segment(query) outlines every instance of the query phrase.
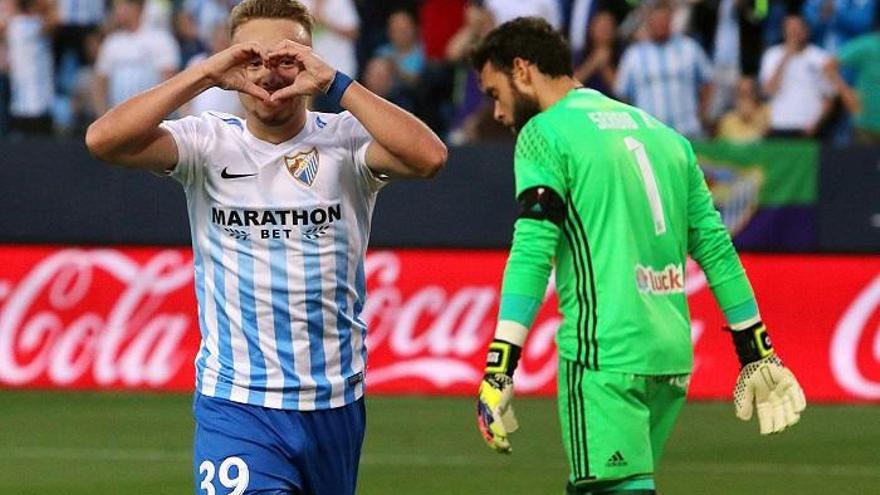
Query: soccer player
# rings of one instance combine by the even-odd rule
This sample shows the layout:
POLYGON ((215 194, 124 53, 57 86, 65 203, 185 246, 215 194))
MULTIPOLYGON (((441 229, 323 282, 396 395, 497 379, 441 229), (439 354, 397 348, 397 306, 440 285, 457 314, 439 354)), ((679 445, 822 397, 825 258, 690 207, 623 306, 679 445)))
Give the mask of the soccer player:
POLYGON ((477 412, 479 426, 488 445, 499 452, 511 452, 508 435, 518 428, 511 404, 514 372, 529 328, 542 302, 550 271, 555 267, 556 283, 563 320, 556 337, 559 352, 558 409, 570 471, 567 494, 655 494, 654 471, 685 397, 692 367, 689 315, 684 286, 686 257, 689 253, 702 267, 728 323, 742 368, 735 390, 736 415, 747 421, 756 407, 762 434, 776 433, 797 422, 806 402, 795 378, 775 354, 762 322, 751 286, 713 203, 689 142, 644 112, 582 87, 572 77, 569 48, 548 23, 537 18, 519 18, 497 27, 476 48, 471 59, 480 76, 482 89, 495 101, 495 118, 518 133, 514 160, 516 195, 521 207, 505 272, 495 338, 489 347, 485 377, 480 385, 477 412))
POLYGON ((312 21, 307 9, 295 0, 244 0, 230 14, 232 46, 110 110, 89 128, 85 141, 94 156, 120 165, 169 174, 183 185, 189 209, 202 343, 196 359, 194 470, 196 494, 274 494, 345 495, 354 493, 364 429, 365 324, 360 317, 365 295, 364 258, 376 194, 390 177, 431 177, 445 164, 446 150, 440 139, 415 117, 375 95, 315 55, 310 47, 312 21), (204 90, 214 86, 239 91, 247 119, 212 112, 163 123, 163 118, 204 90), (307 112, 305 97, 323 93, 347 110, 339 115, 307 112))

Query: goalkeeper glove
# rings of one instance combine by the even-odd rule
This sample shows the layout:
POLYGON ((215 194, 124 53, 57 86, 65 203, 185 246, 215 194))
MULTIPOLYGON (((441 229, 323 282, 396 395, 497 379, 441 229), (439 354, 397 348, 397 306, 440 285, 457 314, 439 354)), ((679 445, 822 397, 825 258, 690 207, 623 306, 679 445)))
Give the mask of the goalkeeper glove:
POLYGON ((731 332, 741 366, 741 368, 734 392, 736 414, 742 421, 749 421, 756 408, 761 435, 780 432, 798 422, 806 404, 804 393, 793 374, 776 355, 763 322, 742 330, 726 329, 731 332))
POLYGON ((497 452, 509 454, 512 450, 507 436, 518 429, 518 425, 511 403, 513 396, 513 383, 512 376, 518 362, 521 351, 520 346, 496 339, 490 344, 484 376, 479 388, 479 396, 477 404, 477 419, 479 428, 488 446, 497 452))

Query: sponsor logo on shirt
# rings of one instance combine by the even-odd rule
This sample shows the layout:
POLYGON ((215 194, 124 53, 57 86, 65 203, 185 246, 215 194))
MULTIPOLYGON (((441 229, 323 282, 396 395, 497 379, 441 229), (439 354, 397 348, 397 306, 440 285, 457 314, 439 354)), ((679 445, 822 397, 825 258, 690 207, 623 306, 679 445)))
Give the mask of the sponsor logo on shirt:
POLYGON ((650 267, 646 267, 641 265, 636 265, 636 284, 638 289, 641 293, 659 295, 665 295, 679 293, 684 293, 684 272, 681 265, 668 264, 664 269, 658 271, 650 267))
POLYGON ((257 236, 264 239, 287 239, 291 237, 292 227, 298 227, 301 234, 308 239, 314 239, 325 235, 328 231, 331 224, 341 218, 341 204, 306 209, 231 209, 212 206, 211 219, 212 223, 221 227, 232 237, 243 240, 249 239, 251 234, 250 230, 241 228, 259 227, 257 236))

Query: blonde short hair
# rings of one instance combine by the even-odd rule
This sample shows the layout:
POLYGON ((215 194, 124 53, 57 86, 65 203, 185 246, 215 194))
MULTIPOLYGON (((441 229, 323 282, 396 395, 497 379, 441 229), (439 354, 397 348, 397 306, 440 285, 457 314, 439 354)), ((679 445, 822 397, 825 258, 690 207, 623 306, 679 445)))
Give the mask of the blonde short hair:
POLYGON ((306 6, 296 0, 245 0, 231 10, 230 19, 230 34, 233 35, 239 26, 251 20, 260 18, 279 19, 289 19, 300 23, 311 36, 314 20, 306 6))

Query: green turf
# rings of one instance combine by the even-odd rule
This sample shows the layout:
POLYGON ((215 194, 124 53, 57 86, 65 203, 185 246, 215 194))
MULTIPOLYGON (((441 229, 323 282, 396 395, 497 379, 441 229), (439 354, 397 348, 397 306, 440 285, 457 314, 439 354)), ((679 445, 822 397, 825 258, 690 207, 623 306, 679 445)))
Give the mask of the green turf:
MULTIPOLYGON (((124 494, 177 495, 191 493, 190 450, 192 427, 189 396, 177 395, 19 392, 1 391, 0 396, 0 495, 109 495, 124 494)), ((659 471, 658 482, 662 494, 880 494, 880 406, 811 406, 800 424, 793 430, 772 438, 759 438, 755 424, 739 423, 726 403, 692 403, 686 407, 659 471)), ((483 446, 474 425, 472 399, 455 398, 373 398, 368 401, 368 431, 361 468, 360 495, 417 494, 560 494, 565 474, 554 402, 540 399, 516 399, 522 429, 513 439, 515 453, 510 457, 496 455, 483 446)))

